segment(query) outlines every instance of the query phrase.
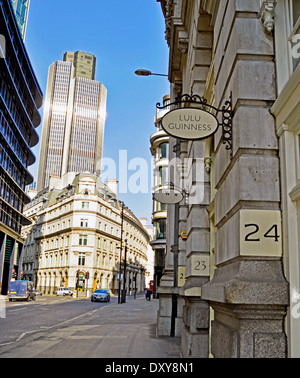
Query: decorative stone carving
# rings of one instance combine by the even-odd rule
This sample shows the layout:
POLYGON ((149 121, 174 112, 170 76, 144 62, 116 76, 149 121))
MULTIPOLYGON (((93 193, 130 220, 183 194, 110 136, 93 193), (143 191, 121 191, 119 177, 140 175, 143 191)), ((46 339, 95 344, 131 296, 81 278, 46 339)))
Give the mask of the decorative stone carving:
POLYGON ((174 5, 173 0, 166 0, 165 10, 166 8, 165 17, 166 29, 165 33, 165 37, 169 47, 170 45, 170 41, 171 25, 173 13, 174 5))
POLYGON ((274 29, 274 24, 275 8, 277 4, 277 0, 262 0, 261 5, 260 12, 259 10, 259 15, 263 22, 264 26, 266 29, 268 33, 272 33, 274 29))
POLYGON ((211 157, 206 157, 204 160, 205 168, 207 173, 209 174, 211 170, 211 167, 212 161, 211 157))
POLYGON ((179 98, 182 94, 182 80, 175 79, 174 84, 174 90, 176 94, 176 98, 179 98))
POLYGON ((186 54, 188 51, 188 45, 189 41, 188 38, 179 38, 178 43, 178 49, 182 54, 186 54))

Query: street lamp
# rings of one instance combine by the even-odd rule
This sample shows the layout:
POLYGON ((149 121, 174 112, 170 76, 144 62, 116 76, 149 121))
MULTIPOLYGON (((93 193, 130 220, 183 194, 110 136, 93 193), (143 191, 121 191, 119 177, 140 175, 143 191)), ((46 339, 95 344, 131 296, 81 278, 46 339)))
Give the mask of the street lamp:
POLYGON ((121 279, 122 271, 121 267, 122 255, 122 249, 123 231, 124 211, 124 206, 125 204, 121 201, 119 201, 121 205, 121 238, 120 247, 116 247, 119 248, 120 248, 120 254, 119 271, 119 280, 118 297, 118 302, 119 304, 122 303, 121 300, 121 279))
POLYGON ((127 251, 127 239, 125 239, 125 248, 124 261, 124 265, 123 282, 123 287, 122 294, 121 303, 125 303, 126 301, 126 267, 127 251))
MULTIPOLYGON (((171 246, 171 250, 174 254, 174 281, 173 283, 174 287, 178 287, 178 243, 179 211, 179 203, 176 203, 175 206, 174 237, 174 245, 171 246)), ((172 296, 171 324, 170 336, 173 337, 175 336, 175 324, 177 316, 178 296, 175 292, 172 296)), ((142 69, 136 70, 135 74, 139 76, 148 76, 152 75, 163 76, 169 76, 164 74, 155 74, 150 71, 142 69)), ((176 158, 180 158, 180 141, 181 140, 177 139, 177 144, 173 147, 175 147, 174 152, 176 152, 176 158)))
POLYGON ((138 76, 148 76, 152 75, 159 76, 163 76, 167 77, 169 76, 165 74, 161 74, 153 73, 151 71, 143 69, 139 69, 135 71, 135 74, 138 76))

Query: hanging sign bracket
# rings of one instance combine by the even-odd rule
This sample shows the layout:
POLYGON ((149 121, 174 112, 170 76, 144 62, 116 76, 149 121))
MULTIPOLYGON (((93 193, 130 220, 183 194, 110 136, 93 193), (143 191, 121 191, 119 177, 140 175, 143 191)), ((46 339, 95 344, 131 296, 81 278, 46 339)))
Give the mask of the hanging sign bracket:
POLYGON ((167 134, 176 138, 184 140, 201 140, 206 139, 214 135, 221 126, 222 130, 222 140, 226 150, 230 150, 230 156, 233 157, 232 134, 232 121, 233 117, 232 100, 232 92, 229 99, 221 109, 219 109, 209 104, 205 98, 192 94, 190 95, 186 94, 176 99, 173 103, 163 106, 161 106, 159 102, 156 107, 161 110, 169 107, 171 109, 163 118, 161 122, 163 128, 167 134))

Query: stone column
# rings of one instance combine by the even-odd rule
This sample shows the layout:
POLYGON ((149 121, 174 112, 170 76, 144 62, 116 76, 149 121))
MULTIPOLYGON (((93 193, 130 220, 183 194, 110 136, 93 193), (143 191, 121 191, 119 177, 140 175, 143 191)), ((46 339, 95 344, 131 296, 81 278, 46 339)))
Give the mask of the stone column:
MULTIPOLYGON (((209 255, 210 251, 209 228, 209 222, 207 208, 210 201, 210 188, 209 177, 204 169, 205 149, 205 141, 187 142, 186 157, 188 162, 187 167, 188 197, 186 211, 186 229, 188 238, 186 242, 186 282, 182 291, 185 304, 183 308, 182 351, 182 357, 207 358, 209 353, 209 304, 201 298, 201 286, 209 281, 209 255)), ((195 1, 191 6, 192 14, 189 32, 189 50, 187 54, 187 63, 185 67, 183 76, 190 79, 184 82, 185 94, 191 92, 204 97, 204 95, 212 58, 212 46, 213 36, 210 15, 201 13, 200 2, 195 1)))
POLYGON ((201 286, 207 282, 209 278, 209 254, 210 250, 208 213, 206 209, 209 204, 209 182, 208 177, 204 172, 204 162, 205 142, 199 142, 189 143, 188 155, 191 162, 190 173, 191 180, 190 195, 188 200, 187 215, 187 234, 188 238, 186 242, 186 282, 183 288, 183 297, 185 301, 185 305, 183 309, 183 318, 184 326, 182 332, 182 351, 183 357, 204 358, 208 358, 209 305, 201 297, 201 286), (200 191, 194 199, 193 198, 193 191, 200 191), (203 177, 197 177, 201 170, 203 173, 203 177), (199 201, 199 196, 202 197, 199 201))

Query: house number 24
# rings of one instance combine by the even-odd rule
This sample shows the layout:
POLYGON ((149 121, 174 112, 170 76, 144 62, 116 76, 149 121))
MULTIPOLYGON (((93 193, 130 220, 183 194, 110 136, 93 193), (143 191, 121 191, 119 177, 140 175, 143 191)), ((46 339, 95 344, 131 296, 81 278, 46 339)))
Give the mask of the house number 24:
POLYGON ((281 212, 276 210, 252 210, 241 210, 240 215, 240 255, 247 256, 265 256, 270 257, 282 255, 281 218, 281 212))
MULTIPOLYGON (((259 225, 255 224, 246 224, 245 227, 246 229, 249 228, 249 231, 251 227, 252 229, 245 237, 245 241, 248 242, 260 242, 261 240, 257 235, 260 230, 260 229, 259 225)), ((270 238, 274 239, 274 242, 278 242, 280 237, 280 235, 278 233, 278 227, 275 223, 263 236, 266 238, 270 238)))

